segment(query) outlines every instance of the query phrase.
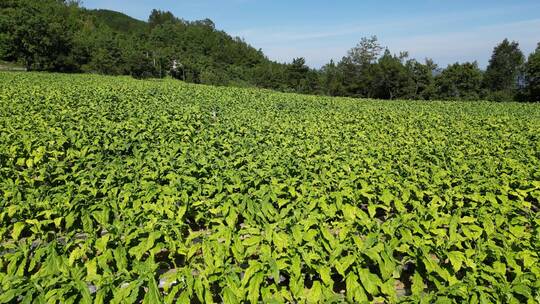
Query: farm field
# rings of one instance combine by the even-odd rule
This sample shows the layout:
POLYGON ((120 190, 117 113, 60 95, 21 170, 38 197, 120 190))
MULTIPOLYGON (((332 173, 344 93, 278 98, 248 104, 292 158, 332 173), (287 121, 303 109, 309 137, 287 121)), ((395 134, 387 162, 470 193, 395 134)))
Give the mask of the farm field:
POLYGON ((27 303, 213 303, 539 303, 540 291, 540 105, 515 103, 380 101, 285 94, 256 89, 226 88, 187 84, 171 80, 140 81, 122 77, 0 72, 0 303, 22 302, 27 303))

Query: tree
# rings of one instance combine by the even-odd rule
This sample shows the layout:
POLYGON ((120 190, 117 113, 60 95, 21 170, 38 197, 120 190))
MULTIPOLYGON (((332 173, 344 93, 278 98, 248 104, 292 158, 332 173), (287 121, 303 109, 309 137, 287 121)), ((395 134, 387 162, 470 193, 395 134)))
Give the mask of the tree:
POLYGON ((321 94, 321 89, 320 85, 319 72, 315 70, 309 69, 308 73, 307 73, 305 78, 302 80, 302 84, 301 86, 302 88, 301 93, 308 94, 321 94))
POLYGON ((320 72, 322 93, 328 95, 333 96, 337 96, 344 95, 343 86, 343 76, 342 72, 336 65, 332 59, 329 63, 322 67, 320 72))
POLYGON ((2 47, 0 51, 3 59, 22 61, 28 70, 45 70, 68 71, 78 69, 70 56, 73 45, 73 38, 80 25, 76 15, 77 9, 77 3, 54 0, 43 0, 39 1, 27 0, 9 0, 0 7, 1 12, 0 27, 2 47))
POLYGON ((197 26, 201 26, 206 27, 212 30, 215 30, 215 23, 210 19, 207 18, 203 20, 198 20, 192 23, 197 26))
POLYGON ((348 51, 347 57, 351 60, 352 63, 358 65, 363 66, 375 63, 383 49, 379 43, 377 36, 371 36, 370 38, 364 37, 361 40, 355 47, 348 51))
POLYGON ((539 42, 535 52, 530 55, 526 63, 524 68, 525 92, 526 99, 529 101, 540 101, 540 44, 539 42))
POLYGON ((348 54, 341 61, 338 66, 343 73, 343 83, 345 95, 356 97, 373 97, 373 78, 376 72, 377 68, 375 65, 378 58, 383 48, 380 45, 376 36, 373 36, 369 38, 362 38, 358 45, 348 51, 348 54))
POLYGON ((125 56, 126 62, 125 62, 128 73, 133 77, 137 79, 143 79, 152 77, 156 77, 158 74, 153 64, 151 59, 148 54, 136 49, 132 49, 125 56))
POLYGON ((457 100, 478 100, 482 95, 482 73, 478 66, 477 62, 470 63, 469 62, 461 64, 456 63, 447 67, 441 74, 436 77, 436 82, 438 90, 438 98, 442 99, 457 100))
POLYGON ((163 11, 154 9, 155 10, 152 10, 148 20, 148 23, 151 29, 159 25, 162 25, 166 23, 175 23, 179 21, 171 12, 167 11, 163 11))
POLYGON ((119 37, 111 33, 106 31, 96 42, 96 47, 93 51, 92 58, 88 66, 89 71, 103 74, 114 75, 120 75, 128 72, 125 65, 126 61, 124 57, 122 45, 121 46, 119 37))
POLYGON ((288 69, 289 82, 290 88, 297 92, 305 92, 306 79, 310 70, 306 63, 305 58, 299 57, 301 58, 294 58, 288 69))
POLYGON ((377 67, 378 67, 377 72, 375 75, 373 85, 375 93, 374 92, 373 97, 383 99, 408 98, 412 93, 412 86, 413 88, 412 80, 409 76, 408 72, 402 61, 406 58, 407 54, 403 53, 399 56, 392 55, 388 49, 386 49, 382 57, 379 59, 377 67))
POLYGON ((287 90, 288 76, 288 67, 274 62, 265 62, 257 65, 250 69, 249 73, 249 77, 253 85, 264 88, 278 90, 287 90))
POLYGON ((524 55, 519 48, 519 44, 516 42, 511 42, 507 39, 504 39, 501 43, 494 48, 492 56, 484 76, 484 87, 490 91, 492 98, 499 99, 513 99, 517 91, 519 74, 525 59, 524 55))
POLYGON ((413 88, 411 92, 411 98, 416 99, 429 100, 434 98, 436 94, 436 90, 435 81, 434 75, 438 69, 437 65, 430 59, 426 59, 424 64, 413 59, 407 61, 406 66, 411 80, 413 84, 413 88))

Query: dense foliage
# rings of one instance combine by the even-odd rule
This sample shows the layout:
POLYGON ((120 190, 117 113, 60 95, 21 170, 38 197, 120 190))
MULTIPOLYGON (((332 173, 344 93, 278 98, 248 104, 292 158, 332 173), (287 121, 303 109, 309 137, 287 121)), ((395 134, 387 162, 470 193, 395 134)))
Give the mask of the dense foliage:
POLYGON ((168 80, 145 81, 100 76, 23 73, 0 73, 0 302, 118 303, 199 302, 252 303, 313 302, 492 303, 537 303, 540 299, 540 108, 537 104, 465 102, 385 102, 276 93, 264 90, 199 86, 168 80))
POLYGON ((524 98, 533 101, 540 101, 540 43, 539 43, 534 53, 530 55, 524 69, 525 69, 525 86, 524 98))
POLYGON ((511 100, 516 94, 518 89, 519 77, 525 60, 517 42, 511 42, 506 39, 494 49, 493 54, 484 76, 484 85, 491 93, 493 99, 511 100))
POLYGON ((62 0, 5 0, 0 3, 0 60, 19 62, 29 70, 72 72, 85 72, 115 75, 130 75, 136 78, 162 78, 168 76, 194 83, 268 88, 281 91, 324 95, 392 99, 432 100, 436 99, 467 100, 485 99, 500 101, 539 101, 535 81, 526 81, 526 77, 540 73, 533 56, 526 64, 518 43, 506 39, 494 49, 490 63, 485 72, 480 70, 475 62, 455 63, 442 70, 431 60, 421 62, 408 58, 407 51, 394 55, 379 44, 376 37, 364 38, 337 63, 331 62, 318 70, 309 68, 303 58, 294 58, 291 63, 276 63, 265 57, 261 50, 256 50, 241 39, 232 37, 217 28, 211 20, 188 21, 183 20, 166 11, 152 10, 147 22, 134 19, 118 12, 103 10, 90 10, 79 7, 76 1, 62 0))

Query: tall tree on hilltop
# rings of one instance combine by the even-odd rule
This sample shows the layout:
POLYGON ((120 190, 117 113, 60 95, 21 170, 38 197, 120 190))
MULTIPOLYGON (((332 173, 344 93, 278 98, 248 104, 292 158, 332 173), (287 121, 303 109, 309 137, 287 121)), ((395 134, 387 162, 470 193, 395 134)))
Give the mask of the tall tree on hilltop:
POLYGON ((179 22, 179 19, 175 17, 172 13, 168 11, 164 11, 153 9, 149 17, 148 22, 148 23, 151 29, 159 25, 162 25, 166 23, 174 23, 179 22))
POLYGON ((383 50, 383 47, 379 44, 377 36, 372 36, 368 38, 364 36, 359 43, 355 47, 348 51, 347 57, 351 60, 351 62, 357 65, 363 66, 375 63, 377 59, 383 50))
POLYGON ((373 91, 373 78, 377 68, 375 65, 378 58, 383 49, 384 48, 380 45, 376 36, 373 36, 369 38, 362 38, 358 45, 348 51, 348 54, 341 61, 338 66, 343 73, 344 89, 346 95, 356 97, 372 97, 373 91))

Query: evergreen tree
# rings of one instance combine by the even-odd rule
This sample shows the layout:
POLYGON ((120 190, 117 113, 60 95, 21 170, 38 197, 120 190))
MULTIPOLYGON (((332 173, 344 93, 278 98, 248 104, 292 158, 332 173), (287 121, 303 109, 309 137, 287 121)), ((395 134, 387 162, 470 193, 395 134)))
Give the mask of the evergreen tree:
POLYGON ((289 66, 288 71, 289 81, 289 85, 291 89, 297 92, 305 92, 307 88, 307 84, 306 80, 310 70, 306 63, 304 58, 295 58, 289 66))

